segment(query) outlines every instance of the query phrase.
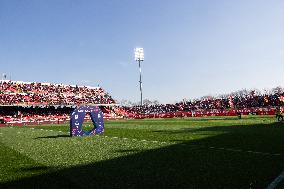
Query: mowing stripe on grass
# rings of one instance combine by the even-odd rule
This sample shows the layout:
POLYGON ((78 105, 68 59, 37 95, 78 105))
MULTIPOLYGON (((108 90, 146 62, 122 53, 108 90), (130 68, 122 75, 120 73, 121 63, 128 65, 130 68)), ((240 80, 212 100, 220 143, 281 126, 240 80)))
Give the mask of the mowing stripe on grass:
MULTIPOLYGON (((257 154, 265 156, 280 156, 283 154, 278 153, 274 153, 262 152, 247 150, 238 149, 228 148, 219 147, 209 146, 209 147, 207 146, 195 144, 181 144, 179 145, 188 146, 193 146, 198 147, 205 148, 213 150, 218 150, 229 151, 233 152, 246 153, 257 154)), ((141 140, 135 139, 131 139, 129 140, 141 142, 143 143, 148 142, 152 143, 169 144, 167 145, 176 144, 180 144, 175 142, 156 141, 151 141, 143 139, 141 140)), ((94 136, 101 137, 115 139, 127 140, 130 138, 120 138, 115 136, 113 137, 97 135, 94 136)), ((39 129, 42 130, 48 131, 52 131, 54 130, 39 129)), ((57 131, 61 133, 63 132, 61 131, 57 131)), ((69 134, 71 133, 67 132, 65 133, 69 134)))
POLYGON ((34 133, 27 129, 18 128, 14 130, 3 129, 4 138, 0 137, 1 141, 12 149, 14 149, 20 153, 46 166, 60 167, 67 167, 94 162, 98 162, 111 159, 114 159, 138 153, 142 151, 152 150, 167 146, 167 144, 163 145, 148 142, 143 143, 139 141, 133 142, 129 139, 125 140, 122 138, 114 139, 110 136, 107 137, 95 135, 92 137, 76 137, 70 138, 58 132, 53 132, 49 133, 45 130, 36 129, 34 133), (16 131, 21 129, 23 134, 17 136, 17 141, 11 138, 16 131), (83 146, 89 150, 87 151, 79 146, 83 146), (74 150, 70 151, 64 147, 67 147, 74 150))
MULTIPOLYGON (((219 147, 214 147, 210 146, 210 147, 202 145, 190 144, 181 144, 179 145, 188 146, 192 146, 204 148, 211 149, 220 150, 236 152, 245 153, 257 154, 267 156, 280 156, 283 154, 276 153, 272 153, 262 152, 247 150, 249 151, 238 149, 227 148, 219 147)), ((146 142, 158 143, 165 144, 169 144, 169 145, 173 144, 177 144, 179 143, 171 142, 167 142, 161 141, 163 142, 155 141, 149 141, 144 139, 142 140, 132 139, 132 141, 137 141, 145 143, 146 142)), ((129 138, 108 137, 114 139, 119 139, 126 140, 129 138)), ((105 137, 107 137, 106 135, 105 137)))
MULTIPOLYGON (((100 135, 93 135, 96 137, 108 138, 113 139, 129 140, 137 141, 142 143, 145 142, 143 143, 147 142, 154 143, 169 144, 176 144, 178 143, 170 142, 165 142, 155 141, 151 141, 143 139, 142 140, 134 139, 127 138, 123 137, 125 138, 120 138, 115 136, 113 137, 105 135, 104 136, 100 135)), ((44 131, 53 131, 55 130, 41 129, 39 130, 44 131)), ((56 131, 61 133, 64 131, 58 130, 60 131, 56 131)), ((65 132, 68 134, 69 134, 69 132, 65 132)), ((33 129, 35 128, 31 128, 29 129, 33 129)))
POLYGON ((267 189, 275 189, 273 188, 277 187, 278 184, 283 180, 284 180, 284 171, 282 171, 282 173, 268 186, 267 189))

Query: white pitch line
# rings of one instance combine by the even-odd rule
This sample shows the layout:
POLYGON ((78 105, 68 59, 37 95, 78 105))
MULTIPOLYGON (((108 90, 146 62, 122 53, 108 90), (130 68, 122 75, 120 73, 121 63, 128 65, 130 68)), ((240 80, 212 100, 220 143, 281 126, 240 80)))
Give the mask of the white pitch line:
MULTIPOLYGON (((130 139, 130 140, 134 141, 138 142, 136 141, 141 142, 146 142, 159 143, 159 142, 160 141, 155 141, 141 140, 140 141, 137 139, 130 139)), ((123 138, 115 137, 111 137, 109 138, 116 139, 129 140, 129 138, 123 138)), ((167 144, 167 142, 160 142, 162 144, 167 144)), ((105 137, 107 137, 106 135, 105 137)))
MULTIPOLYGON (((247 151, 239 149, 226 148, 220 147, 216 147, 212 146, 208 147, 200 145, 196 145, 194 146, 199 146, 210 149, 222 150, 229 151, 244 153, 244 152, 247 153, 258 154, 263 155, 276 156, 280 156, 283 154, 275 153, 270 153, 254 151, 249 150, 247 151)), ((146 142, 159 143, 159 141, 149 141, 144 139, 139 141, 140 140, 134 139, 130 139, 133 141, 146 142)), ((173 143, 161 141, 160 143, 163 144, 177 144, 179 143, 173 143)), ((94 135, 98 137, 103 137, 108 138, 108 136, 106 136, 94 135)), ((119 139, 119 137, 109 137, 115 139, 119 139)), ((123 140, 127 140, 129 138, 122 138, 123 140)), ((47 131, 54 131, 52 130, 44 130, 47 131)), ((69 134, 71 133, 67 132, 65 133, 69 134)), ((187 145, 185 144, 179 144, 181 145, 187 145)), ((41 129, 39 130, 43 130, 45 129, 41 129)), ((59 131, 57 132, 61 132, 63 131, 59 131)), ((11 126, 10 128, 12 128, 11 126)))
POLYGON ((281 156, 281 154, 277 153, 272 155, 278 156, 281 156))
POLYGON ((282 173, 276 178, 275 179, 266 189, 274 189, 284 178, 284 171, 282 171, 282 173))
POLYGON ((228 151, 239 152, 243 153, 246 152, 244 153, 258 154, 262 155, 275 156, 281 156, 281 154, 277 153, 272 153, 262 152, 247 150, 249 151, 237 149, 227 148, 210 147, 209 147, 208 148, 212 149, 223 150, 228 151))
MULTIPOLYGON (((283 154, 277 153, 272 153, 262 152, 247 150, 248 151, 239 149, 227 148, 219 147, 209 146, 209 147, 202 145, 193 145, 187 144, 189 145, 185 144, 179 144, 180 145, 186 146, 184 145, 191 146, 198 146, 204 148, 215 150, 219 150, 230 151, 235 152, 246 153, 257 154, 271 156, 280 156, 283 154)), ((171 144, 177 144, 179 143, 168 143, 171 144)), ((161 143, 163 143, 162 141, 161 143)))
POLYGON ((237 152, 242 152, 242 150, 238 149, 228 149, 226 150, 237 152))

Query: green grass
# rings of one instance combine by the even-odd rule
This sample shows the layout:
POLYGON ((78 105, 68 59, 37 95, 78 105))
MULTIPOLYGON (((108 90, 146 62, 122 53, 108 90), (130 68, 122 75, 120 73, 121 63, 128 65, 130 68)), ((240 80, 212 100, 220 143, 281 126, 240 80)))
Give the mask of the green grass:
MULTIPOLYGON (((69 138, 69 125, 11 127, 0 128, 0 188, 144 188, 254 188, 266 188, 284 169, 284 124, 276 123, 274 118, 253 116, 240 119, 233 117, 216 117, 177 119, 159 119, 137 120, 107 121, 105 125, 105 133, 99 136, 75 137, 69 138)), ((84 128, 91 129, 90 123, 85 123, 84 128)), ((283 181, 278 188, 284 187, 283 181)))

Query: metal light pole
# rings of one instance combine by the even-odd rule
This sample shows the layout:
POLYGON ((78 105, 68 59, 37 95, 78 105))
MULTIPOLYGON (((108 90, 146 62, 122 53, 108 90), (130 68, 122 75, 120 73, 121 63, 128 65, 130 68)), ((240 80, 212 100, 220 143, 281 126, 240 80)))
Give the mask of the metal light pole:
POLYGON ((140 90, 140 103, 141 107, 143 105, 142 90, 142 73, 141 66, 141 62, 144 61, 144 52, 143 48, 135 48, 135 61, 138 61, 139 65, 140 79, 139 78, 140 90))

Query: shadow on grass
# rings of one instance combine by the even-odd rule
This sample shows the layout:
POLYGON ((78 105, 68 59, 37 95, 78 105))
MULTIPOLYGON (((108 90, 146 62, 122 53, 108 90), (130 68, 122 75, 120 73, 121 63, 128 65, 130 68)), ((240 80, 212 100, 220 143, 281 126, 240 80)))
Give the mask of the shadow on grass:
POLYGON ((34 138, 36 139, 48 139, 51 138, 49 139, 58 138, 63 138, 70 137, 70 135, 57 135, 55 136, 54 135, 50 136, 38 137, 34 138))
POLYGON ((21 171, 43 171, 51 169, 50 168, 46 166, 31 166, 33 167, 28 167, 20 168, 21 171))
POLYGON ((193 132, 210 131, 217 131, 231 133, 238 132, 253 131, 258 132, 258 131, 262 132, 265 129, 271 129, 271 128, 283 130, 284 132, 284 123, 282 122, 276 122, 272 123, 262 123, 247 125, 233 125, 227 126, 229 125, 221 126, 206 126, 195 128, 194 127, 188 128, 183 128, 176 130, 159 130, 151 131, 155 133, 173 134, 177 134, 189 132, 191 133, 193 132))
MULTIPOLYGON (((196 121, 216 121, 221 120, 219 121, 225 120, 254 120, 259 119, 262 117, 258 115, 254 116, 250 116, 246 115, 244 117, 243 115, 241 119, 239 117, 235 116, 230 116, 222 117, 218 116, 214 117, 215 116, 203 117, 191 117, 183 119, 181 120, 196 121)), ((266 119, 269 117, 265 116, 262 118, 266 119)))
POLYGON ((275 122, 273 123, 263 123, 247 125, 243 125, 227 126, 221 126, 205 127, 192 130, 193 129, 187 129, 185 128, 180 130, 180 132, 183 132, 188 130, 190 132, 194 131, 196 132, 200 132, 204 131, 207 132, 207 131, 211 132, 213 131, 230 133, 234 134, 241 133, 247 134, 247 132, 252 132, 256 134, 268 134, 266 132, 277 134, 278 132, 282 132, 284 135, 284 124, 279 122, 275 122), (267 131, 265 132, 262 131, 267 131))
POLYGON ((188 128, 190 129, 184 128, 177 130, 168 130, 152 131, 159 133, 160 137, 167 136, 169 137, 169 141, 183 143, 189 143, 193 144, 218 147, 222 147, 240 149, 251 151, 267 152, 274 153, 280 153, 284 155, 284 147, 283 143, 284 129, 284 123, 274 122, 276 123, 271 123, 255 124, 243 126, 212 126, 208 127, 188 128), (196 139, 189 139, 193 136, 196 139))
MULTIPOLYGON (((284 168, 283 156, 266 156, 242 152, 233 152, 203 148, 194 148, 195 141, 180 141, 181 143, 155 149, 140 152, 112 159, 92 163, 85 165, 80 165, 54 171, 47 171, 43 174, 0 184, 0 188, 137 188, 220 188, 266 188, 270 182, 282 172, 284 168)), ((230 141, 232 136, 230 132, 226 132, 218 135, 197 140, 201 143, 213 145, 215 140, 215 144, 233 143, 230 141)), ((251 141, 243 135, 242 139, 245 143, 251 141)), ((120 152, 133 152, 133 150, 124 149, 120 152)), ((272 137, 269 145, 275 142, 276 139, 272 137)), ((282 142, 281 132, 278 132, 278 136, 282 142)), ((217 129, 227 131, 225 127, 221 127, 217 129)), ((278 143, 279 147, 283 147, 282 143, 278 143)), ((205 129, 199 129, 199 131, 208 131, 205 129)), ((235 142, 240 143, 240 141, 235 142)))
MULTIPOLYGON (((191 117, 187 119, 183 119, 181 120, 195 121, 193 122, 198 121, 204 122, 202 121, 214 121, 218 120, 216 121, 229 120, 239 120, 239 118, 234 116, 235 117, 199 117, 195 118, 193 116, 193 118, 191 117)), ((247 118, 245 119, 249 119, 251 118, 247 118)))

